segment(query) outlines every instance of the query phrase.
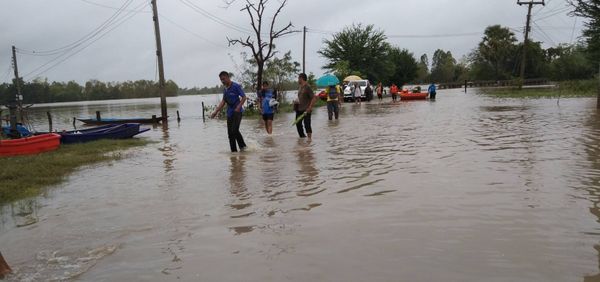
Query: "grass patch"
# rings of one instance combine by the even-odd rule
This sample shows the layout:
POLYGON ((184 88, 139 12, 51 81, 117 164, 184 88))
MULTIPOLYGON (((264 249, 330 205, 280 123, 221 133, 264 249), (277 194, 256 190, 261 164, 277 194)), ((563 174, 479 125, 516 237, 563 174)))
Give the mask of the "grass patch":
POLYGON ((34 155, 30 155, 0 158, 0 177, 1 181, 0 190, 0 204, 6 203, 20 199, 33 196, 40 194, 45 187, 58 184, 65 180, 67 176, 81 166, 93 164, 106 161, 123 159, 124 156, 122 151, 129 148, 143 146, 151 142, 144 139, 134 138, 123 140, 103 140, 79 144, 61 145, 61 147, 55 151, 34 155))
POLYGON ((556 98, 560 97, 564 98, 577 97, 596 97, 598 94, 598 80, 584 80, 582 81, 565 81, 558 83, 557 87, 547 88, 525 88, 520 90, 517 88, 486 88, 482 89, 482 93, 489 96, 505 98, 556 98))

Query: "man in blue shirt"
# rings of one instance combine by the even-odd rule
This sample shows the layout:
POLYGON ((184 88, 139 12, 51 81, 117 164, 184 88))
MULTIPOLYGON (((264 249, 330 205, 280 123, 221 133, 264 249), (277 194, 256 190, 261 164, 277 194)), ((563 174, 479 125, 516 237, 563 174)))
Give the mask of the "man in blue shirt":
POLYGON ((436 87, 434 83, 432 82, 430 86, 428 88, 429 98, 433 100, 435 100, 436 94, 436 87))
POLYGON ((241 122, 243 109, 242 105, 246 102, 246 96, 241 86, 236 83, 231 81, 229 73, 223 70, 218 76, 225 87, 223 93, 223 98, 215 110, 211 115, 213 119, 227 103, 227 121, 228 135, 231 151, 232 152, 237 152, 236 142, 242 151, 247 147, 239 129, 241 122))

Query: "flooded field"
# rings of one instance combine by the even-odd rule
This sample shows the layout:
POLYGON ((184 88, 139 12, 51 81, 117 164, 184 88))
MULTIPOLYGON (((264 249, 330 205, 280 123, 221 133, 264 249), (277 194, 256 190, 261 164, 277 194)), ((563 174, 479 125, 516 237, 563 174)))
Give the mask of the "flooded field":
MULTIPOLYGON (((437 101, 415 101, 390 104, 391 99, 343 106, 340 121, 327 121, 326 108, 318 108, 313 116, 314 141, 300 140, 291 124, 292 114, 276 114, 273 136, 267 136, 258 118, 245 118, 241 128, 250 150, 232 155, 229 151, 225 120, 202 120, 200 103, 215 104, 217 96, 169 98, 171 120, 168 131, 159 126, 140 136, 157 141, 143 148, 131 150, 123 160, 82 168, 70 176, 62 185, 49 188, 44 195, 6 205, 0 209, 0 250, 16 272, 8 280, 157 281, 599 281, 600 223, 600 115, 595 106, 595 98, 557 99, 497 99, 453 90, 439 91, 437 101), (176 109, 182 114, 181 124, 174 119, 176 109)), ((157 99, 51 105, 55 127, 71 129, 72 116, 90 116, 99 109, 105 117, 148 116, 160 113, 157 99)), ((36 107, 31 115, 38 130, 46 130, 46 107, 36 107)))

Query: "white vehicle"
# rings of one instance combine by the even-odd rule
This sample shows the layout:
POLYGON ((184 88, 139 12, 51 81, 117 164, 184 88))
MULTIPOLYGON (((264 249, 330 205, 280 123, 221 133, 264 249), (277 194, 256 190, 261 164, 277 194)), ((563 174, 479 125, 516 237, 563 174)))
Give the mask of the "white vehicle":
POLYGON ((367 97, 366 93, 366 89, 369 84, 368 80, 356 80, 354 81, 349 81, 347 85, 345 86, 343 91, 344 101, 353 101, 354 99, 353 95, 352 90, 353 89, 355 84, 358 83, 360 87, 361 91, 361 98, 363 101, 367 101, 373 99, 372 95, 369 95, 372 97, 367 97))

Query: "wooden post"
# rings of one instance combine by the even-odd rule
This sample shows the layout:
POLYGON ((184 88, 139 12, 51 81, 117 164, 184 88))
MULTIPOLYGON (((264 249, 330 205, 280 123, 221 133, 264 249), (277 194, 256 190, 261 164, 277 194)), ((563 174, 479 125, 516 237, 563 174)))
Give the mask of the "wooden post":
POLYGON ((101 120, 101 115, 100 111, 96 111, 96 120, 99 121, 101 120))
POLYGON ((53 130, 53 126, 51 125, 53 125, 51 113, 48 110, 47 114, 49 125, 49 132, 52 132, 53 130))
POLYGON ((76 119, 77 118, 73 117, 73 122, 72 122, 74 130, 76 130, 76 119))
POLYGON ((157 123, 158 122, 157 119, 156 115, 152 115, 152 121, 153 123, 157 123))
POLYGON ((176 114, 177 112, 177 120, 179 123, 181 119, 180 118, 180 114, 178 110, 177 110, 176 114))
POLYGON ((0 254, 0 279, 3 279, 5 275, 6 275, 12 272, 11 268, 9 266, 3 257, 1 253, 0 254))
POLYGON ((468 82, 469 81, 465 80, 464 89, 465 87, 465 93, 467 93, 467 90, 468 82))
POLYGON ((205 122, 205 109, 204 102, 202 102, 202 114, 203 122, 205 122))

